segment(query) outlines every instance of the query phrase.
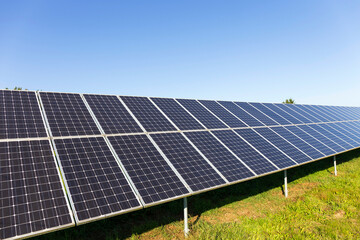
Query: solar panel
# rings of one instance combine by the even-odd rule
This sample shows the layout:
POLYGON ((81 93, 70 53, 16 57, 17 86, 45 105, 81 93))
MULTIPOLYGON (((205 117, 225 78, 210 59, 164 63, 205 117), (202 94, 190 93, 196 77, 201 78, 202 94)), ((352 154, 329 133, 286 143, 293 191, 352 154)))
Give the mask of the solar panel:
POLYGON ((292 123, 287 120, 280 115, 266 107, 266 106, 260 103, 249 103, 249 104, 257 109, 275 121, 281 125, 291 125, 292 123))
POLYGON ((322 122, 336 121, 335 119, 330 116, 319 109, 318 109, 316 105, 303 105, 305 108, 309 110, 313 113, 315 113, 321 116, 327 120, 325 121, 322 122))
POLYGON ((173 131, 177 130, 166 118, 155 106, 148 98, 144 97, 134 97, 122 96, 121 98, 127 106, 146 130, 146 131, 150 132, 167 131, 173 131))
POLYGON ((345 149, 349 149, 353 148, 353 146, 349 144, 334 134, 321 127, 324 124, 312 124, 308 126, 320 133, 329 138, 336 143, 341 146, 345 149))
POLYGON ((287 107, 291 108, 292 110, 296 112, 300 115, 304 117, 310 121, 310 122, 315 123, 324 122, 317 118, 318 116, 316 117, 315 114, 313 114, 306 109, 304 109, 301 105, 293 104, 287 104, 287 107))
POLYGON ((216 117, 199 103, 195 100, 183 99, 177 99, 178 102, 184 107, 193 115, 204 125, 209 129, 225 128, 229 128, 224 124, 216 117))
POLYGON ((279 115, 284 118, 288 121, 293 124, 301 124, 302 122, 286 112, 276 106, 274 105, 276 104, 268 103, 263 103, 264 107, 265 106, 279 115))
POLYGON ((239 129, 234 131, 238 133, 241 137, 242 137, 255 148, 265 156, 272 162, 277 166, 280 168, 284 168, 292 166, 296 164, 295 162, 282 152, 280 151, 270 143, 258 134, 252 129, 239 129))
POLYGON ((67 184, 67 189, 72 200, 74 210, 78 223, 82 223, 141 208, 139 201, 129 184, 119 166, 111 151, 102 137, 93 137, 91 138, 77 138, 55 139, 54 141, 61 164, 64 175, 64 179, 67 184))
POLYGON ((224 122, 230 127, 232 128, 243 127, 247 127, 247 125, 241 121, 229 112, 223 107, 215 101, 204 100, 200 100, 198 101, 202 104, 214 114, 224 122))
POLYGON ((341 114, 338 110, 333 107, 321 105, 321 106, 318 107, 322 109, 329 114, 331 114, 332 117, 336 119, 336 121, 348 120, 346 119, 346 115, 341 114))
POLYGON ((360 142, 360 130, 356 129, 353 128, 352 125, 349 124, 349 122, 340 122, 336 124, 345 130, 349 132, 353 135, 352 138, 358 142, 360 142))
POLYGON ((302 122, 303 123, 312 123, 312 121, 306 118, 295 111, 294 111, 290 105, 293 105, 291 104, 273 104, 277 107, 281 109, 297 119, 298 120, 302 122))
POLYGON ((163 152, 193 191, 199 191, 210 188, 225 184, 225 181, 221 177, 211 166, 196 150, 182 135, 181 133, 168 133, 164 134, 151 134, 151 136, 163 152))
POLYGON ((253 116, 265 125, 269 126, 276 125, 280 125, 272 119, 267 116, 263 113, 252 106, 248 103, 244 102, 234 102, 235 104, 253 116))
POLYGON ((200 132, 190 132, 184 133, 190 140, 225 177, 228 181, 232 182, 248 178, 254 176, 254 174, 236 157, 228 150, 209 132, 202 131, 200 132))
POLYGON ((324 124, 321 126, 330 132, 337 135, 337 136, 353 146, 357 146, 360 144, 352 138, 352 134, 351 134, 338 126, 337 124, 333 123, 326 123, 328 124, 324 124))
POLYGON ((330 107, 336 110, 336 111, 340 113, 343 118, 341 119, 346 120, 354 120, 356 119, 356 115, 351 113, 344 107, 336 106, 335 106, 330 107))
POLYGON ((314 120, 314 122, 328 122, 329 120, 323 115, 317 112, 311 110, 304 105, 302 105, 294 104, 294 105, 302 115, 307 116, 309 119, 309 115, 310 115, 317 119, 317 121, 314 120))
POLYGON ((0 139, 24 138, 28 138, 47 137, 45 128, 40 111, 35 92, 29 91, 18 91, 0 90, 0 139))
POLYGON ((286 153, 289 156, 295 161, 298 163, 303 163, 311 160, 311 158, 305 154, 293 145, 277 134, 269 128, 254 128, 254 130, 273 144, 282 151, 286 153))
POLYGON ((116 96, 102 95, 91 95, 85 94, 84 96, 86 100, 97 119, 102 128, 106 134, 127 133, 135 133, 142 132, 142 130, 127 110, 116 96))
POLYGON ((219 101, 219 103, 227 109, 244 122, 249 126, 264 126, 264 124, 259 121, 242 109, 235 104, 235 103, 227 101, 219 101))
POLYGON ((314 147, 310 145, 306 142, 291 132, 289 131, 284 127, 271 127, 270 129, 272 130, 288 141, 295 146, 305 153, 313 159, 317 159, 326 156, 314 147))
POLYGON ((0 142, 0 239, 15 238, 20 238, 67 227, 74 225, 69 206, 66 199, 65 194, 57 168, 50 144, 48 140, 35 140, 31 141, 22 141, 0 142))
POLYGON ((345 148, 339 145, 335 142, 331 140, 325 135, 323 135, 309 126, 305 125, 299 125, 298 127, 308 134, 310 135, 330 148, 336 152, 341 152, 345 150, 345 148))
POLYGON ((264 157, 259 153, 252 147, 238 136, 234 131, 230 130, 220 130, 211 132, 218 138, 233 152, 248 166, 257 174, 262 174, 270 172, 277 170, 277 168, 273 165, 264 157))
POLYGON ((296 126, 287 126, 285 128, 302 139, 306 142, 320 151, 326 155, 331 155, 335 153, 335 151, 331 149, 327 146, 313 137, 309 134, 308 134, 296 126))
POLYGON ((128 136, 121 136, 109 137, 109 139, 120 160, 145 203, 146 204, 150 204, 169 199, 182 196, 190 193, 152 143, 146 135, 130 135, 128 136))
POLYGON ((80 95, 79 94, 61 93, 40 92, 40 95, 47 119, 53 136, 68 136, 89 135, 93 135, 100 134, 99 130, 86 107, 80 95))
POLYGON ((205 129, 192 117, 192 116, 173 99, 167 98, 151 98, 154 103, 163 111, 180 130, 205 129))

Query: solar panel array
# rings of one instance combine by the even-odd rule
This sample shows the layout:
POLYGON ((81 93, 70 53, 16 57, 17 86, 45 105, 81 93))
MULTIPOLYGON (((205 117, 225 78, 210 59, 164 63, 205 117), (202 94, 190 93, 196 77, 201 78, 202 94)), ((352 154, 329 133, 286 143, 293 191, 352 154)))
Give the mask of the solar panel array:
POLYGON ((162 203, 286 169, 360 147, 360 108, 307 105, 294 105, 182 99, 135 97, 126 96, 20 91, 0 90, 0 149, 0 228, 0 238, 20 238, 88 222, 162 203))

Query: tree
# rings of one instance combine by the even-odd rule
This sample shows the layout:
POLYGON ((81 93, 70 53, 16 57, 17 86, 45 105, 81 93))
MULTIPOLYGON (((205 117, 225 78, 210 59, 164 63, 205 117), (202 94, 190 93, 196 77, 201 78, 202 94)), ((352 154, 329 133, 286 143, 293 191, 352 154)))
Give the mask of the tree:
POLYGON ((287 99, 283 102, 281 103, 290 104, 295 104, 295 100, 291 98, 287 99))

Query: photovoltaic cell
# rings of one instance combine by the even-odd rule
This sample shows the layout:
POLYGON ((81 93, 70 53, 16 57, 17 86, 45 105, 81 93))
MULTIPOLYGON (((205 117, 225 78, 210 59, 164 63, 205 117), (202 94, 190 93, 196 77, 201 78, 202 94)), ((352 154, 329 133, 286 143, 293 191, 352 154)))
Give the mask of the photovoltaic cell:
POLYGON ((276 148, 258 134, 253 130, 251 129, 238 129, 234 131, 236 132, 260 152, 264 155, 277 166, 280 168, 285 168, 297 164, 276 148))
POLYGON ((102 128, 106 134, 127 133, 132 133, 143 132, 139 126, 130 114, 122 104, 116 96, 102 95, 90 95, 86 94, 84 96, 90 107, 96 117, 102 128))
POLYGON ((295 104, 287 104, 287 107, 291 108, 291 109, 299 114, 300 114, 313 123, 317 123, 322 122, 318 117, 322 118, 321 117, 310 112, 306 109, 304 109, 301 105, 295 104))
POLYGON ((323 124, 322 127, 334 134, 335 134, 342 139, 348 143, 354 146, 359 146, 359 143, 355 140, 353 135, 350 133, 346 131, 340 127, 335 123, 326 123, 328 124, 323 124))
POLYGON ((196 100, 184 99, 177 99, 178 102, 184 107, 193 115, 204 125, 209 129, 225 128, 229 128, 225 125, 211 113, 198 102, 196 100))
POLYGON ((68 136, 89 135, 93 135, 100 134, 99 130, 91 116, 79 94, 59 93, 41 92, 40 95, 43 105, 50 127, 53 136, 68 136))
POLYGON ((271 110, 275 112, 279 115, 284 118, 288 121, 293 124, 301 124, 302 122, 289 114, 276 106, 274 105, 276 104, 268 103, 264 103, 262 104, 271 110))
POLYGON ((323 135, 315 130, 309 126, 305 125, 299 125, 298 127, 308 134, 315 138, 333 150, 337 152, 341 152, 345 150, 345 148, 344 148, 328 138, 323 135))
POLYGON ((337 125, 349 132, 353 134, 353 137, 352 138, 358 142, 360 142, 360 130, 356 129, 357 128, 351 127, 353 126, 348 123, 350 122, 341 122, 337 123, 337 125))
POLYGON ((324 118, 328 119, 328 123, 330 121, 336 121, 336 119, 331 116, 331 114, 325 112, 316 105, 302 105, 306 108, 312 111, 312 112, 316 112, 319 115, 323 116, 324 118))
POLYGON ((190 140, 209 160, 221 173, 230 182, 236 181, 254 176, 254 174, 243 164, 212 135, 208 132, 203 131, 199 132, 190 132, 184 133, 190 140))
POLYGON ((264 124, 259 121, 242 109, 235 104, 235 103, 227 101, 219 101, 219 103, 235 115, 249 126, 264 126, 264 124))
POLYGON ((131 135, 125 136, 108 137, 118 156, 142 198, 146 204, 154 203, 162 200, 166 200, 184 195, 189 192, 152 143, 146 135, 131 135))
POLYGON ((79 222, 84 222, 89 221, 95 218, 102 218, 141 207, 139 202, 107 145, 103 137, 93 137, 91 138, 77 138, 55 139, 55 144, 68 187, 68 191, 74 204, 74 209, 79 222))
POLYGON ((173 99, 167 98, 151 98, 154 103, 167 115, 180 130, 181 130, 205 129, 196 120, 173 99))
POLYGON ((162 151, 167 157, 186 182, 194 192, 224 184, 226 183, 221 177, 196 150, 180 133, 167 133, 165 134, 152 134, 151 136, 155 141, 162 151))
POLYGON ((345 149, 349 149, 353 148, 353 146, 349 144, 334 134, 321 127, 323 125, 321 124, 310 124, 309 127, 321 133, 332 140, 333 141, 337 143, 337 144, 341 146, 345 149))
POLYGON ((331 149, 327 146, 313 137, 302 130, 296 126, 287 126, 285 128, 302 139, 309 144, 317 149, 326 155, 331 155, 335 153, 335 151, 331 149))
POLYGON ((278 125, 279 125, 278 123, 273 120, 257 109, 248 103, 244 102, 235 102, 236 106, 237 105, 250 114, 265 125, 267 126, 278 125))
POLYGON ((295 161, 298 163, 303 163, 312 160, 311 158, 302 152, 297 148, 293 145, 277 134, 269 128, 254 128, 254 130, 273 144, 288 155, 289 156, 295 161))
POLYGON ((290 105, 293 105, 291 104, 273 104, 278 107, 292 116, 299 120, 303 123, 312 123, 312 121, 303 116, 294 110, 290 105))
POLYGON ((255 150, 247 143, 231 130, 220 130, 211 132, 218 138, 233 152, 248 166, 257 174, 263 174, 269 172, 277 170, 277 168, 271 164, 271 163, 255 150))
POLYGON ((306 142, 286 129, 285 127, 271 127, 270 129, 272 130, 284 138, 298 148, 309 156, 313 159, 316 159, 324 157, 325 155, 319 151, 314 147, 310 145, 306 142))
POLYGON ((257 109, 275 121, 281 125, 288 125, 293 124, 275 112, 271 110, 264 105, 260 103, 249 103, 249 104, 257 109))
POLYGON ((13 238, 21 238, 25 235, 37 234, 40 231, 48 231, 62 228, 74 225, 58 172, 53 153, 48 140, 34 140, 32 141, 24 141, 0 142, 0 239, 13 238))
POLYGON ((148 98, 144 97, 134 97, 122 96, 121 98, 127 106, 148 132, 167 131, 175 131, 176 129, 164 116, 154 105, 148 98))
POLYGON ((308 108, 304 105, 295 104, 294 106, 300 111, 300 113, 306 116, 310 115, 316 118, 318 120, 313 122, 328 122, 329 120, 323 115, 308 108))
POLYGON ((39 105, 36 97, 35 92, 27 91, 18 91, 0 90, 0 139, 24 138, 28 138, 47 137, 45 128, 40 111, 39 105))
POLYGON ((215 101, 205 100, 200 100, 198 101, 202 104, 219 118, 229 126, 232 128, 241 127, 247 127, 247 125, 238 119, 219 104, 215 101))

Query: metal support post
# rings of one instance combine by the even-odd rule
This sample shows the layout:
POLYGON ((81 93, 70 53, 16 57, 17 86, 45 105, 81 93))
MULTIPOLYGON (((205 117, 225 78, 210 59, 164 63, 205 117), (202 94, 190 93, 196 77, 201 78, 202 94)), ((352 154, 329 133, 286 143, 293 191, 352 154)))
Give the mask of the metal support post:
POLYGON ((288 197, 288 193, 287 182, 287 170, 284 170, 284 193, 285 197, 288 197))
POLYGON ((188 223, 188 210, 187 201, 187 197, 185 197, 184 200, 184 231, 185 237, 187 237, 189 232, 188 223))
POLYGON ((337 176, 337 172, 336 163, 336 156, 333 157, 334 165, 334 175, 337 176))

